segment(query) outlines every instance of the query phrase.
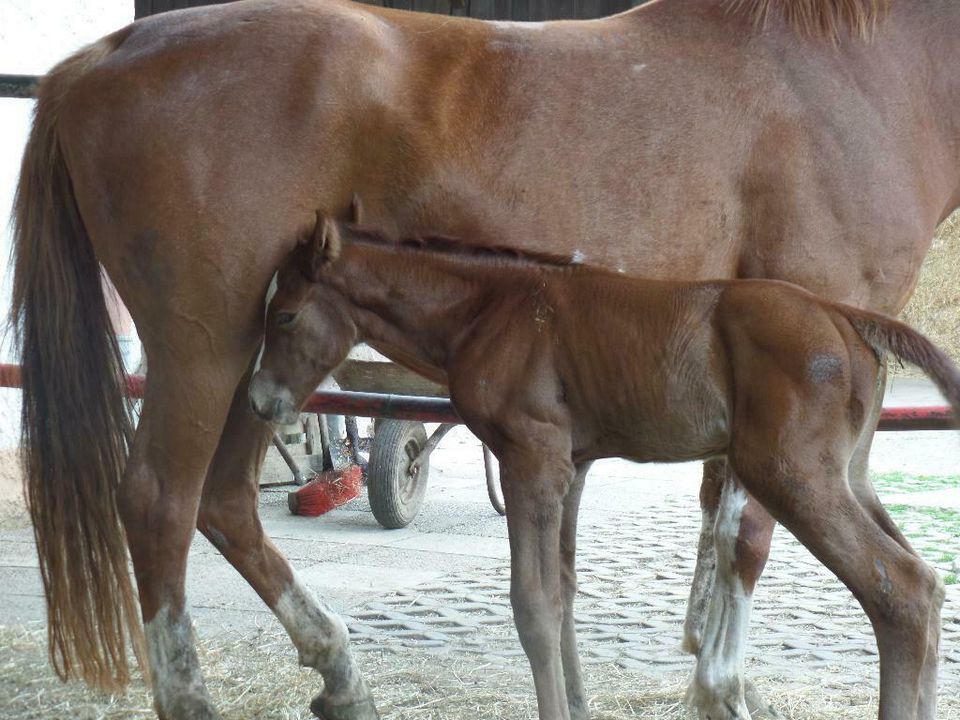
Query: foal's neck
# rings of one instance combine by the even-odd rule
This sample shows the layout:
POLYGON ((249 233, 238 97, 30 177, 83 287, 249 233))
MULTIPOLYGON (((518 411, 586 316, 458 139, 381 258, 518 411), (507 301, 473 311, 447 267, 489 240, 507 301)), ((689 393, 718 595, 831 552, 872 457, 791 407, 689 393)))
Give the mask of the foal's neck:
MULTIPOLYGON (((494 261, 440 254, 384 245, 348 242, 344 244, 340 258, 331 271, 331 280, 350 305, 360 340, 369 343, 388 355, 398 355, 422 369, 423 364, 443 370, 462 338, 469 334, 472 324, 495 297, 500 298, 509 293, 524 292, 523 273, 510 272, 512 263, 505 261, 502 268, 494 261), (504 281, 504 269, 509 275, 509 280, 504 281)), ((535 265, 529 271, 536 273, 535 265)))

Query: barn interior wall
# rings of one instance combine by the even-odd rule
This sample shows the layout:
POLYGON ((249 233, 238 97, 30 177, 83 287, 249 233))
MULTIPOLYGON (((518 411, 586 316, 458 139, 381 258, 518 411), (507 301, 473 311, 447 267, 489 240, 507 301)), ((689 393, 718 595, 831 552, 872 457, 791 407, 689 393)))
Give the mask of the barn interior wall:
MULTIPOLYGON (((0 73, 41 74, 68 54, 103 35, 124 25, 132 19, 133 9, 131 0, 48 0, 42 3, 35 0, 1 0, 0 5, 0 73)), ((0 287, 0 362, 16 362, 6 327, 6 318, 9 312, 12 271, 7 265, 10 254, 11 231, 9 219, 22 154, 27 138, 33 102, 27 100, 0 98, 0 188, 0 287)), ((15 446, 19 438, 19 390, 0 389, 0 451, 15 446)))
MULTIPOLYGON (((524 21, 538 21, 571 18, 596 18, 620 12, 639 4, 644 0, 358 0, 363 3, 399 9, 468 16, 477 18, 524 21)), ((140 17, 173 9, 213 4, 210 0, 135 0, 136 17, 140 17)))

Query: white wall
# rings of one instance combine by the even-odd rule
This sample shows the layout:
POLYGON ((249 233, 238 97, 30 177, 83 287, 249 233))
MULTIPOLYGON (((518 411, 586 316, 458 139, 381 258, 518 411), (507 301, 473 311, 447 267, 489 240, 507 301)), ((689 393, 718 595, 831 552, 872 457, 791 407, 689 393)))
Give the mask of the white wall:
MULTIPOLYGON (((133 0, 0 0, 0 73, 41 74, 69 53, 126 24, 133 19, 133 0)), ((9 215, 14 193, 21 154, 27 137, 32 101, 0 98, 0 267, 4 268, 0 290, 0 327, 4 327, 9 308, 11 270, 7 267, 10 250, 9 215)), ((19 391, 0 390, 0 449, 15 445, 18 437, 19 391)), ((0 362, 15 362, 7 337, 0 338, 0 362)))

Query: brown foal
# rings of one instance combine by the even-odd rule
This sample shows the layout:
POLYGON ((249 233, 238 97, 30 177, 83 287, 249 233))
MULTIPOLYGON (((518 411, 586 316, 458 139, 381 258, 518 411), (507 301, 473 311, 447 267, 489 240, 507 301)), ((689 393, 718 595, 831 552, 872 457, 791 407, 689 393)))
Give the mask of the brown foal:
MULTIPOLYGON (((368 221, 403 237, 434 231, 484 241, 510 237, 528 250, 579 253, 594 265, 647 278, 774 278, 795 282, 827 298, 894 314, 907 302, 935 228, 960 202, 960 3, 930 0, 659 0, 598 21, 521 24, 403 12, 338 0, 248 0, 154 16, 124 28, 66 59, 43 79, 20 177, 14 229, 15 279, 11 317, 20 329, 24 378, 23 455, 48 609, 51 657, 58 673, 108 688, 129 680, 125 649, 145 622, 157 711, 162 718, 220 718, 206 692, 193 645, 184 581, 191 536, 199 527, 289 628, 303 660, 324 674, 323 712, 337 720, 371 720, 377 713, 349 655, 341 626, 297 583, 289 564, 264 534, 256 512, 258 472, 270 434, 248 408, 247 385, 264 330, 262 300, 272 274, 318 207, 334 216, 359 192, 367 203, 368 221), (124 415, 116 349, 101 293, 101 263, 136 321, 151 366, 136 434, 124 415), (316 617, 326 643, 309 645, 303 617, 316 617), (295 589, 308 612, 297 615, 279 599, 295 589), (128 547, 137 580, 135 591, 127 573, 128 547)), ((754 584, 766 560, 773 521, 758 503, 721 507, 722 487, 737 484, 724 459, 713 459, 705 474, 702 542, 683 645, 698 657, 692 696, 702 719, 731 720, 730 707, 763 706, 738 668, 754 584)), ((848 475, 862 497, 871 495, 866 460, 881 400, 877 392, 848 475)))
MULTIPOLYGON (((960 372, 929 340, 889 317, 822 300, 797 286, 775 281, 676 282, 640 280, 547 257, 519 257, 435 237, 395 244, 369 229, 319 219, 316 228, 292 253, 279 272, 276 292, 269 305, 262 365, 250 383, 250 401, 260 417, 277 422, 294 422, 304 399, 359 341, 367 342, 397 362, 434 378, 447 377, 453 402, 467 425, 499 457, 511 547, 511 600, 520 641, 531 663, 541 720, 569 720, 582 687, 573 627, 576 516, 585 476, 592 460, 616 455, 645 463, 726 457, 742 486, 851 589, 874 625, 881 661, 880 716, 883 720, 933 720, 935 709, 942 582, 909 546, 883 509, 846 478, 849 461, 874 400, 882 358, 889 352, 924 369, 960 412, 960 372)), ((721 511, 733 518, 748 500, 738 484, 724 489, 721 511)), ((741 700, 730 716, 747 720, 751 715, 741 700)), ((735 564, 733 554, 720 556, 717 562, 735 564)), ((724 667, 703 668, 722 675, 724 667)))

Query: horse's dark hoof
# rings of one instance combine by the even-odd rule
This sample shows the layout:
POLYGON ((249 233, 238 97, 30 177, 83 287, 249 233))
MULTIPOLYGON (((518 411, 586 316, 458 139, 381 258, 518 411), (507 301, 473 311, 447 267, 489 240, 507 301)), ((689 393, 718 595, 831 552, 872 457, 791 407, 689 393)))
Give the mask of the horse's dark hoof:
POLYGON ((321 720, 378 720, 379 716, 373 701, 368 699, 353 703, 338 705, 334 705, 321 695, 316 697, 312 702, 310 708, 312 713, 321 720))

